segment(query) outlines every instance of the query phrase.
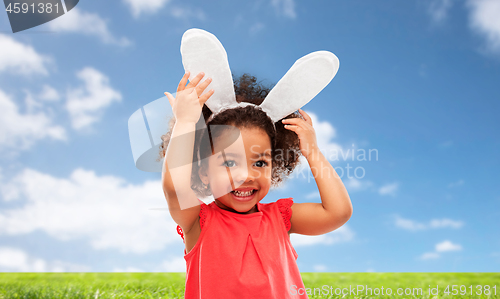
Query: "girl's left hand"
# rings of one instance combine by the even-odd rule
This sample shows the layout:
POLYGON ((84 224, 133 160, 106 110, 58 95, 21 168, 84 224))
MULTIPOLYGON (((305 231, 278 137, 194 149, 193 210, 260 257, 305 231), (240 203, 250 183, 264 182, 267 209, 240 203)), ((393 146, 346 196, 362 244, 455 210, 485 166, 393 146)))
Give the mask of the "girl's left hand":
POLYGON ((299 118, 295 118, 283 119, 282 121, 286 129, 293 131, 298 135, 300 142, 300 150, 304 157, 308 160, 312 153, 319 152, 319 149, 317 143, 315 131, 313 127, 312 121, 310 116, 305 112, 301 109, 299 109, 300 114, 302 115, 305 120, 299 118))

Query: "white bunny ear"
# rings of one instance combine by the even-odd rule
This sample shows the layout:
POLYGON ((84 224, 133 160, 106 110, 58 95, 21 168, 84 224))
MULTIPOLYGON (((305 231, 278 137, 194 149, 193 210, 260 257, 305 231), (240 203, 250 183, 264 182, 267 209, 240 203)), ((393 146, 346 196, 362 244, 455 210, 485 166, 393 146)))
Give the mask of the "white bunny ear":
POLYGON ((211 77, 212 81, 205 91, 208 92, 211 88, 215 91, 206 104, 213 113, 217 113, 223 108, 234 106, 237 104, 234 90, 233 81, 227 57, 226 51, 216 36, 206 31, 199 29, 189 29, 184 34, 182 38, 180 52, 181 50, 182 60, 185 71, 190 71, 190 81, 200 72, 206 73, 204 79, 211 77))
POLYGON ((326 51, 317 51, 304 56, 295 62, 289 70, 270 92, 260 106, 270 117, 274 122, 278 121, 307 104, 312 99, 325 87, 326 87, 336 74, 339 67, 339 60, 333 53, 326 51))

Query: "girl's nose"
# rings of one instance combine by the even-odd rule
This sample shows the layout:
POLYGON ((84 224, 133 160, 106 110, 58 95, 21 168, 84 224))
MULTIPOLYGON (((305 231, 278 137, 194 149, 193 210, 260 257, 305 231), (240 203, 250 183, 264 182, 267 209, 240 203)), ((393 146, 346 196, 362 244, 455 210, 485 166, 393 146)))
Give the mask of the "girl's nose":
POLYGON ((235 171, 231 171, 231 173, 233 180, 234 184, 237 185, 236 187, 240 186, 247 182, 253 182, 255 179, 256 174, 254 172, 250 167, 241 167, 238 169, 233 170, 235 171))

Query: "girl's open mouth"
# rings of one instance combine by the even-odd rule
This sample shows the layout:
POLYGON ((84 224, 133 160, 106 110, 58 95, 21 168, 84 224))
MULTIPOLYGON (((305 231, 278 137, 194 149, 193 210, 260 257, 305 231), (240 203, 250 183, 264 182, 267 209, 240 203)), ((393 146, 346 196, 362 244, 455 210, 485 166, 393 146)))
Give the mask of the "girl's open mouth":
POLYGON ((241 191, 235 190, 231 191, 233 198, 239 201, 248 201, 254 198, 255 194, 258 191, 255 189, 251 189, 253 190, 245 191, 241 191))

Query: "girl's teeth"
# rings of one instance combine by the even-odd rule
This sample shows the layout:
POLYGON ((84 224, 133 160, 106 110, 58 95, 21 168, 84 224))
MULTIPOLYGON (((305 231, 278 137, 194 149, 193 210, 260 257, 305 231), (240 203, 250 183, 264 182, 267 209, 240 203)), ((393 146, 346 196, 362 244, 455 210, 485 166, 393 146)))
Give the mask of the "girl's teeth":
POLYGON ((234 194, 237 196, 242 196, 240 197, 247 196, 251 196, 249 195, 253 194, 254 190, 244 192, 236 191, 235 189, 234 194))

